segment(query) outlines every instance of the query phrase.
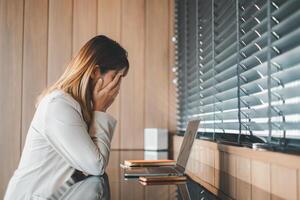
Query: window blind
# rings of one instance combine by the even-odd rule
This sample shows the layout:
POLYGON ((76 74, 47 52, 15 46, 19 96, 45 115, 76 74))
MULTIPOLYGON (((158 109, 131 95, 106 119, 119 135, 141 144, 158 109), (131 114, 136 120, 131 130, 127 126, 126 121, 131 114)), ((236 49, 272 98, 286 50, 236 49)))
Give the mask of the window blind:
POLYGON ((176 65, 173 70, 176 74, 177 94, 177 102, 178 132, 184 132, 189 120, 197 118, 201 120, 199 131, 200 135, 210 135, 212 139, 216 139, 217 135, 235 135, 234 140, 237 144, 241 143, 241 138, 248 136, 256 136, 261 138, 260 142, 264 145, 274 147, 278 146, 283 147, 292 146, 298 148, 300 144, 296 142, 300 137, 300 11, 300 0, 294 0, 210 0, 175 0, 175 34, 174 38, 176 51, 176 65))

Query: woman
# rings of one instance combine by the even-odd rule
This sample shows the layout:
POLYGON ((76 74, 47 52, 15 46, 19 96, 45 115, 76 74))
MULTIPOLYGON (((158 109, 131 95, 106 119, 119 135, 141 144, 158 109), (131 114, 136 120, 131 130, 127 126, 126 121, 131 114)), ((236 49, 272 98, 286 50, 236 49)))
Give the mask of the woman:
POLYGON ((77 173, 75 173, 75 179, 76 180, 72 179, 63 185, 49 197, 48 196, 47 200, 99 200, 109 200, 111 195, 110 194, 109 179, 106 173, 102 176, 90 176, 86 177, 81 174, 77 173))
POLYGON ((122 77, 126 76, 129 68, 129 63, 127 57, 127 52, 116 42, 103 35, 99 35, 91 39, 81 48, 79 52, 71 61, 62 75, 57 82, 42 92, 37 102, 37 108, 29 129, 19 165, 15 171, 8 185, 7 190, 5 195, 5 199, 45 199, 61 185, 70 178, 75 170, 81 171, 85 174, 94 175, 103 175, 109 159, 110 145, 115 127, 117 122, 110 114, 106 113, 107 108, 110 106, 119 92, 122 77))

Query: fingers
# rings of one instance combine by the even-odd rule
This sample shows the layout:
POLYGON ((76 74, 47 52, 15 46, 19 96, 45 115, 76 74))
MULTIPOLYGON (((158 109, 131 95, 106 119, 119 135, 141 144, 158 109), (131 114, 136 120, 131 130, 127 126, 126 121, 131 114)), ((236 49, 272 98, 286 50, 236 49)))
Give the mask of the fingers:
POLYGON ((122 79, 122 74, 119 73, 117 76, 119 76, 117 78, 115 77, 116 78, 115 82, 111 87, 110 89, 112 90, 113 89, 119 85, 120 85, 120 83, 122 79))
POLYGON ((101 78, 99 78, 95 86, 95 91, 97 91, 97 92, 101 90, 103 83, 103 79, 101 78))
POLYGON ((114 95, 119 92, 121 84, 121 78, 120 80, 116 86, 115 88, 114 86, 113 90, 112 88, 110 92, 112 96, 116 96, 114 95))
POLYGON ((114 77, 113 81, 112 81, 108 84, 106 84, 108 85, 104 88, 110 91, 111 90, 117 86, 122 74, 123 73, 119 73, 114 77))
POLYGON ((119 93, 119 90, 116 90, 115 92, 111 94, 111 96, 112 102, 113 102, 119 93))

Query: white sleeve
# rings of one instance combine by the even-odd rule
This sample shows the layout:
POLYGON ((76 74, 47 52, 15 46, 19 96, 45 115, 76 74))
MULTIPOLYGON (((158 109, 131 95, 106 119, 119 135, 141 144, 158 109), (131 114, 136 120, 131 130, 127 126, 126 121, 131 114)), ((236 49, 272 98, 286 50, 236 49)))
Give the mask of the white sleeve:
POLYGON ((108 161, 111 141, 114 130, 117 122, 113 117, 108 114, 103 112, 95 111, 92 120, 92 125, 89 132, 87 126, 80 114, 68 101, 62 98, 54 98, 49 102, 45 119, 45 136, 56 151, 74 168, 90 175, 102 175, 104 172, 108 161))

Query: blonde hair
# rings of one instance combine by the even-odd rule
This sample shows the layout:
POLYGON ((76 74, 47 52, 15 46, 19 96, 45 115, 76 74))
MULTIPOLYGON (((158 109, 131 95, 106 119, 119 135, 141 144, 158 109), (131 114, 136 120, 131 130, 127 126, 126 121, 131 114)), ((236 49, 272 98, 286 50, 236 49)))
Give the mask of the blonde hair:
POLYGON ((103 35, 98 35, 100 36, 96 36, 90 40, 83 46, 75 57, 70 61, 61 77, 52 85, 47 88, 39 95, 37 99, 36 106, 37 107, 42 98, 54 90, 59 89, 69 94, 80 104, 84 120, 89 126, 92 116, 92 100, 90 88, 91 81, 90 80, 91 75, 96 66, 100 68, 100 73, 103 74, 110 70, 120 70, 125 68, 129 69, 129 63, 127 59, 127 53, 118 43, 103 35))

